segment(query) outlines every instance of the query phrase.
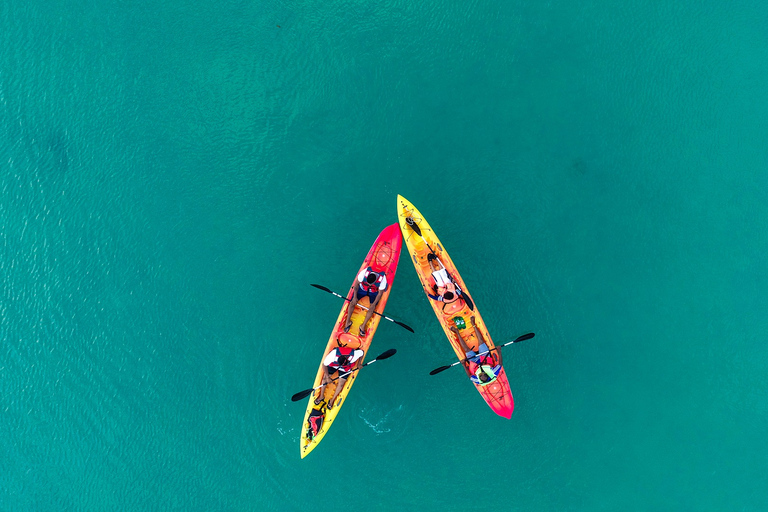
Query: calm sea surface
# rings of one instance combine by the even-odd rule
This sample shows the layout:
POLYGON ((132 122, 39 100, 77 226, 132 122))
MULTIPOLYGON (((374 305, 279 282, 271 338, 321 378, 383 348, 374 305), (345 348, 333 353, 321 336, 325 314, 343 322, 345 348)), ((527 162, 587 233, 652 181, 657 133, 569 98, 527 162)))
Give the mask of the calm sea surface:
POLYGON ((768 5, 763 1, 587 2, 335 1, 108 2, 9 0, 0 7, 0 511, 312 511, 619 510, 768 510, 768 264, 768 5), (494 415, 458 368, 430 377, 429 370, 456 361, 404 254, 385 313, 414 327, 416 334, 382 321, 369 355, 396 347, 397 356, 364 369, 333 427, 318 448, 301 461, 298 441, 306 402, 292 403, 289 396, 310 386, 342 302, 308 285, 318 283, 343 293, 379 231, 396 220, 396 194, 413 201, 433 226, 457 265, 497 344, 534 331, 536 338, 503 349, 516 405, 511 421, 494 415))

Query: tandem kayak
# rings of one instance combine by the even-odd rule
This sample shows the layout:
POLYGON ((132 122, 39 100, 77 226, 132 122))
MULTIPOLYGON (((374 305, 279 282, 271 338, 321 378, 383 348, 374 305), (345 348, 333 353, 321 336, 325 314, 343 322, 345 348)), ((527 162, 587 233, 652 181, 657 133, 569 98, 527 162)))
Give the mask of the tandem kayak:
MULTIPOLYGON (((364 351, 363 356, 355 362, 355 367, 360 368, 367 353, 381 318, 394 280, 402 244, 402 239, 398 223, 387 227, 381 232, 366 256, 352 283, 323 353, 323 359, 332 351, 336 349, 359 349, 364 351), (352 323, 351 327, 345 332, 346 319, 353 295, 358 287, 357 276, 370 267, 372 271, 386 276, 387 285, 384 290, 378 290, 379 296, 375 311, 380 314, 374 314, 370 317, 365 334, 361 335, 360 328, 370 307, 370 297, 366 296, 362 297, 354 308, 350 319, 352 323)), ((316 447, 330 428, 357 376, 360 371, 352 371, 346 378, 342 389, 331 406, 327 405, 336 392, 336 382, 332 382, 327 385, 319 404, 314 404, 320 391, 313 392, 310 396, 301 430, 300 447, 302 459, 316 447)), ((313 387, 320 387, 324 374, 322 358, 313 387)))
MULTIPOLYGON (((397 203, 399 225, 412 261, 428 299, 443 329, 468 376, 472 375, 462 343, 471 350, 478 352, 481 342, 478 338, 478 330, 491 354, 495 353, 493 343, 478 309, 474 303, 464 282, 444 247, 431 227, 421 214, 408 200, 398 194, 397 203), (437 280, 444 281, 440 274, 434 276, 435 269, 443 267, 445 271, 442 275, 447 277, 445 286, 457 291, 451 302, 435 299, 437 292, 437 280), (457 331, 462 340, 457 339, 457 331), (470 322, 474 316, 474 325, 470 322)), ((481 379, 469 378, 479 393, 494 412, 507 419, 511 418, 514 407, 514 402, 507 376, 503 368, 499 370, 491 382, 477 383, 481 379)))

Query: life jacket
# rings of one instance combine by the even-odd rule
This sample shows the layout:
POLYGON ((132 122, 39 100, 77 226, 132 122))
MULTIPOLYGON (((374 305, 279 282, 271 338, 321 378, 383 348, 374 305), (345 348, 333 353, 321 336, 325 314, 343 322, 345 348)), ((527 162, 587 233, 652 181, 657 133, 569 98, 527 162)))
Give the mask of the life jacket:
POLYGON ((363 277, 363 280, 360 284, 360 286, 364 291, 372 293, 377 293, 382 282, 384 278, 384 272, 377 272, 378 277, 376 281, 372 284, 367 282, 367 278, 369 274, 374 271, 369 266, 366 272, 363 277))
POLYGON ((336 360, 328 365, 329 367, 337 369, 343 372, 348 372, 354 367, 354 363, 344 365, 340 364, 338 360, 341 356, 346 356, 348 360, 355 349, 348 347, 336 347, 336 360))
POLYGON ((495 360, 489 353, 482 356, 479 356, 480 362, 479 364, 472 361, 469 362, 469 370, 472 375, 471 378, 472 382, 481 386, 487 385, 493 382, 498 376, 494 373, 494 369, 497 365, 495 360), (489 377, 488 381, 484 382, 480 379, 480 375, 484 373, 489 377))

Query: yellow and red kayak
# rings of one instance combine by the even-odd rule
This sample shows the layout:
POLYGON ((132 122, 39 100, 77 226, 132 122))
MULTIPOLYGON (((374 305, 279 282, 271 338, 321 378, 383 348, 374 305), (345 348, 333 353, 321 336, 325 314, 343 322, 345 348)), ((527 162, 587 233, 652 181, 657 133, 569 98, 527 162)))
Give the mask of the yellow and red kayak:
MULTIPOLYGON (((364 355, 356 363, 355 368, 360 368, 367 353, 380 320, 392 287, 397 267, 402 244, 402 239, 398 224, 392 224, 381 232, 366 256, 352 283, 323 354, 323 358, 338 346, 364 350, 364 355), (351 316, 352 325, 348 332, 344 332, 345 322, 350 302, 358 286, 357 275, 369 266, 376 273, 384 272, 388 284, 385 289, 379 291, 380 297, 375 310, 378 314, 373 314, 370 319, 364 336, 360 335, 359 329, 366 316, 370 303, 369 297, 365 296, 360 299, 351 316)), ((357 376, 360 371, 354 371, 348 375, 341 391, 332 407, 328 407, 328 401, 333 397, 336 390, 336 381, 326 385, 320 405, 315 404, 319 390, 310 395, 301 431, 300 446, 302 459, 317 446, 330 428, 357 376), (312 431, 314 423, 316 432, 312 431)), ((320 387, 324 373, 322 360, 313 387, 320 387)))
MULTIPOLYGON (((480 331, 489 349, 493 353, 494 345, 476 305, 472 301, 471 297, 463 280, 444 247, 429 224, 420 213, 408 200, 398 194, 397 203, 399 225, 409 253, 425 292, 434 311, 459 360, 466 360, 466 354, 451 327, 456 327, 465 344, 468 348, 477 352, 480 343, 469 320, 474 316, 476 328, 480 331), (429 297, 436 283, 432 274, 433 270, 428 258, 431 253, 443 264, 451 280, 461 291, 461 298, 449 303, 438 301, 429 297)), ((510 419, 514 408, 514 403, 507 376, 503 368, 495 379, 488 384, 482 385, 473 383, 487 404, 499 415, 510 419)), ((469 362, 465 361, 461 364, 469 376, 469 362)))

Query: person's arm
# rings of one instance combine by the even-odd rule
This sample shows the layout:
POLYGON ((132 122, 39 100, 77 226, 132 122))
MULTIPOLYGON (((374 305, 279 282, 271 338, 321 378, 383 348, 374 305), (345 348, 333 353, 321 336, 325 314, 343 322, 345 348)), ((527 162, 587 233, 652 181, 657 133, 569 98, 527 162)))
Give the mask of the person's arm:
POLYGON ((328 366, 337 360, 336 350, 334 349, 324 358, 323 362, 323 366, 326 367, 328 366))
POLYGON ((364 354, 364 351, 360 349, 355 349, 352 354, 352 355, 350 363, 354 363, 358 361, 364 354))
POLYGON ((381 284, 379 288, 379 291, 383 291, 386 290, 388 283, 387 281, 386 274, 382 272, 382 277, 381 284))

